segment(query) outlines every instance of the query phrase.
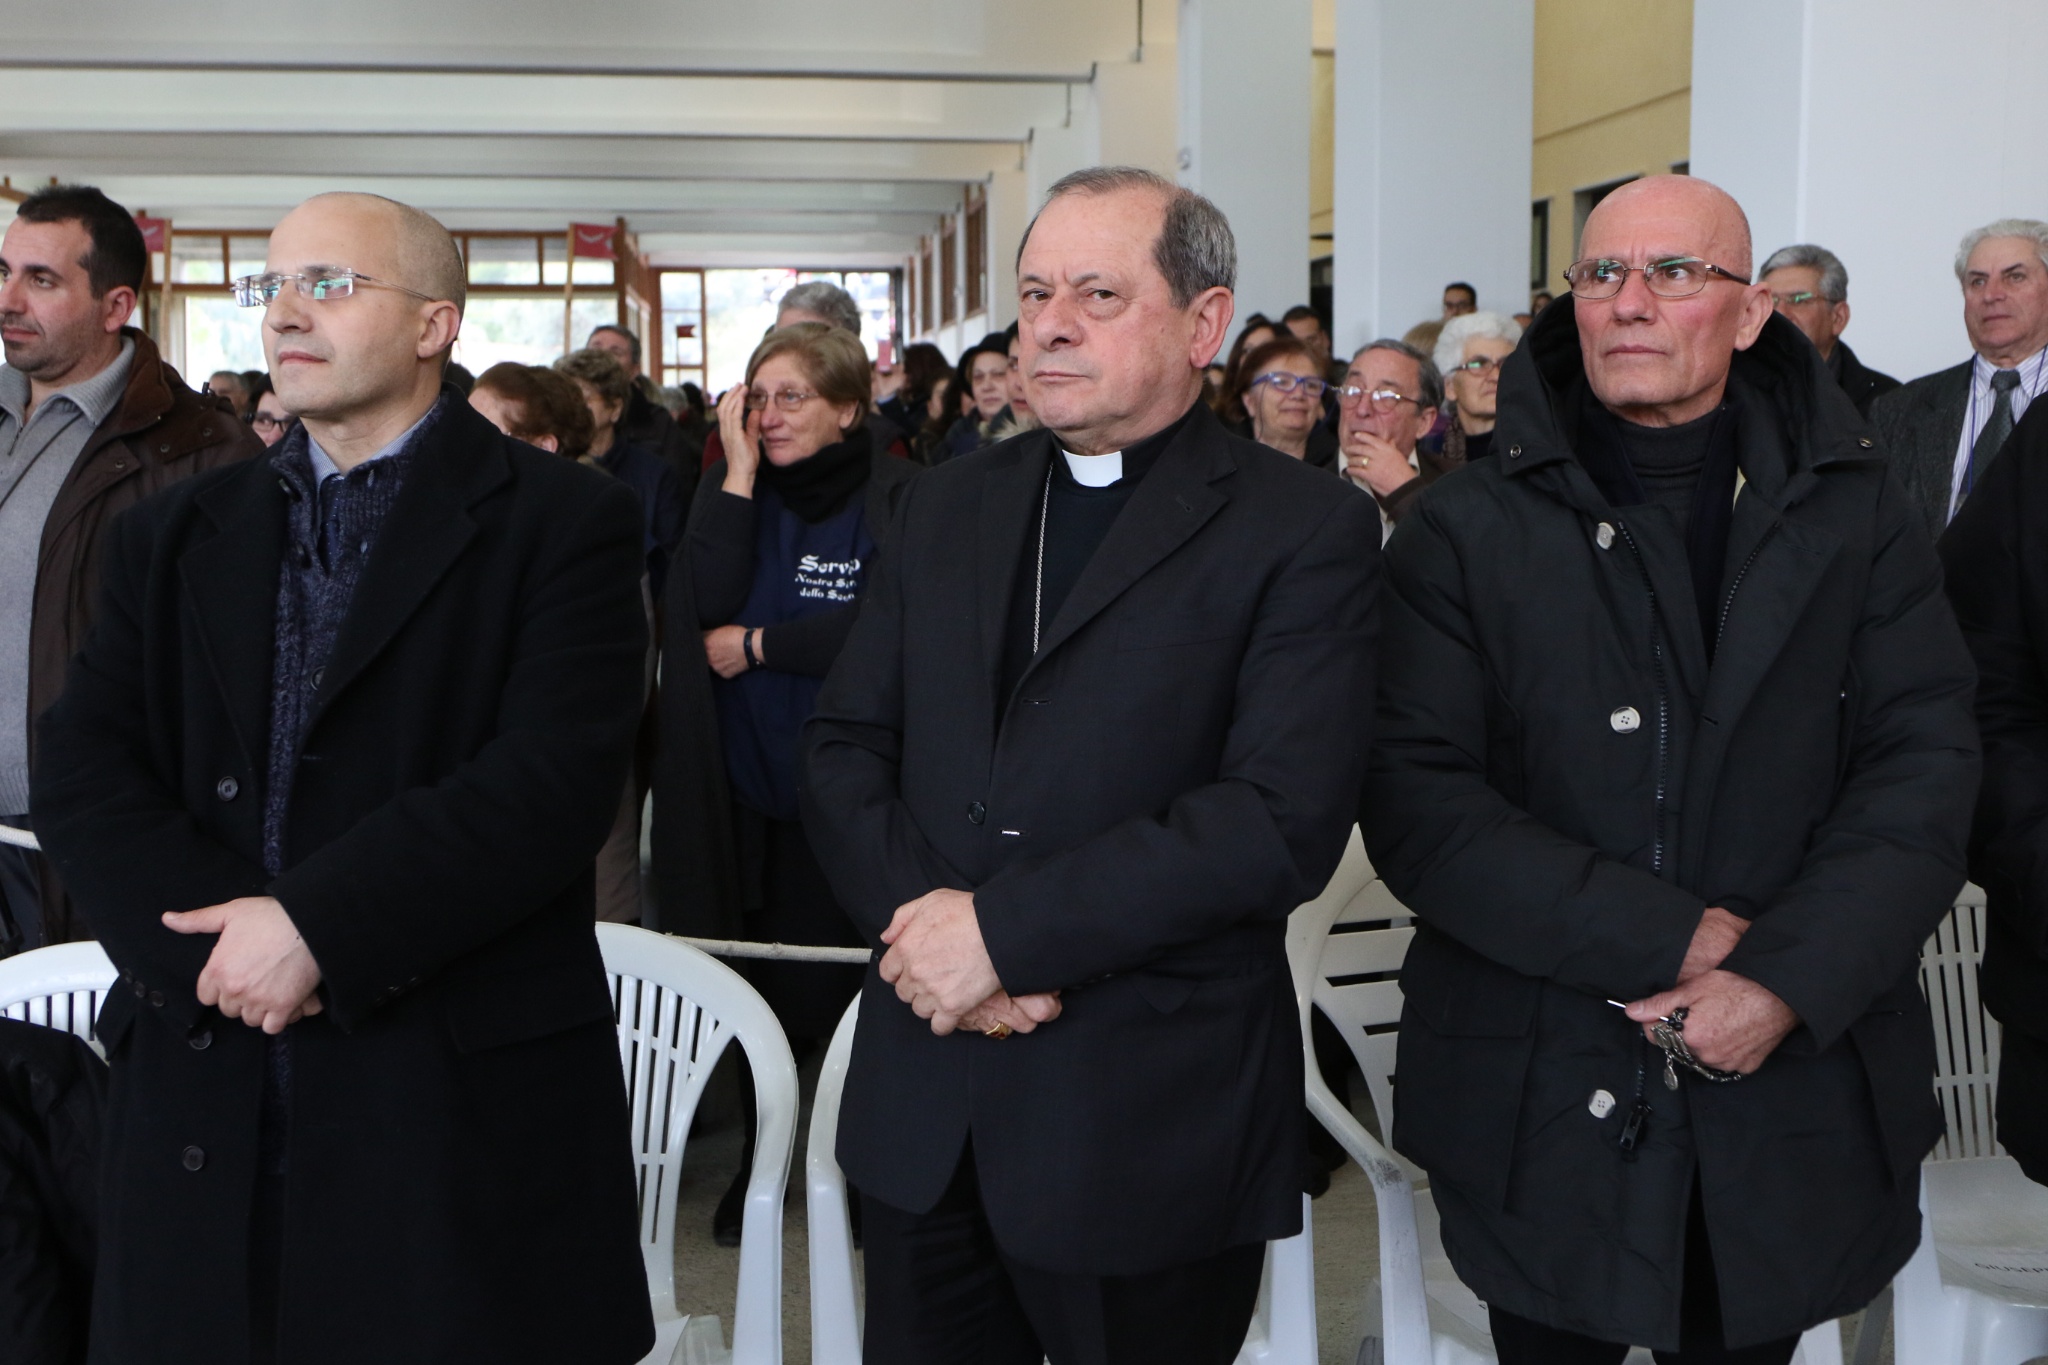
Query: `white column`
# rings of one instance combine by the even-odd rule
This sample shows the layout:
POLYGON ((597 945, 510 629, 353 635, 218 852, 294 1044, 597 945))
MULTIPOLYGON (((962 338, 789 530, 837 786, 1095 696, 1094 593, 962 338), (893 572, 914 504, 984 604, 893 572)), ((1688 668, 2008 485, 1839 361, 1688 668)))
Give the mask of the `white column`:
POLYGON ((989 324, 992 329, 1006 326, 1017 318, 1016 279, 1016 259, 1024 228, 1035 205, 1027 201, 1026 172, 1021 168, 997 170, 989 179, 987 206, 989 271, 989 324))
POLYGON ((1213 200, 1230 220, 1238 252, 1238 317, 1257 311, 1276 317, 1291 305, 1307 302, 1312 11, 1309 0, 1179 0, 1178 29, 1180 183, 1213 200))
POLYGON ((1378 336, 1398 336, 1419 322, 1439 317, 1443 286, 1458 279, 1475 285, 1481 307, 1511 314, 1527 308, 1534 61, 1534 0, 1336 0, 1336 38, 1333 342, 1340 356, 1378 336))
POLYGON ((2000 217, 2048 218, 2048 163, 2038 130, 2048 121, 2048 8, 2035 0, 1949 0, 1932 7, 1914 0, 1694 0, 1691 170, 1732 192, 1750 216, 1758 265, 1774 248, 1797 242, 1816 242, 1840 255, 1850 273, 1852 321, 1845 337, 1867 364, 1906 380, 1958 362, 1969 354, 1952 256, 1963 233, 2000 217))

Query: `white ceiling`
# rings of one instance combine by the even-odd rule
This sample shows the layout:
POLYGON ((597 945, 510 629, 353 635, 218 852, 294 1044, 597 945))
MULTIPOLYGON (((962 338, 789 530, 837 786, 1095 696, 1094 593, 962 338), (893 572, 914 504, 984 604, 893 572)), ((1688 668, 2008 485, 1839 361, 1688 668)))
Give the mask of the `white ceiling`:
POLYGON ((1144 24, 1170 23, 1172 0, 679 0, 341 0, 315 5, 299 0, 10 0, 0 61, 0 171, 21 188, 55 177, 97 184, 123 203, 193 228, 267 227, 297 200, 326 189, 362 189, 417 203, 455 228, 559 228, 623 215, 659 263, 863 265, 895 262, 959 199, 962 184, 1020 164, 1034 128, 1059 128, 1099 63, 1130 60, 1144 24))

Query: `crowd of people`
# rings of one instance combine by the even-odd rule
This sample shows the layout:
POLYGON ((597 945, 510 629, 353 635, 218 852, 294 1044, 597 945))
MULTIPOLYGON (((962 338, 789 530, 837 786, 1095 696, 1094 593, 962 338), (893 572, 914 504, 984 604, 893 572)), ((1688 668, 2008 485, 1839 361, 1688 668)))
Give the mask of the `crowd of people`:
MULTIPOLYGON (((1507 315, 1451 283, 1439 318, 1334 357, 1328 322, 1307 306, 1235 317, 1235 243, 1215 206, 1144 171, 1099 167, 1056 184, 1020 245, 1018 320, 952 360, 922 341, 872 365, 854 300, 824 281, 794 287, 735 385, 716 397, 650 383, 637 335, 609 324, 551 365, 452 366, 468 284, 452 238, 419 210, 368 195, 319 195, 284 218, 236 301, 263 310, 267 369, 188 386, 130 320, 148 265, 134 218, 95 189, 55 185, 26 198, 0 249, 0 823, 39 836, 44 853, 0 843, 0 925, 8 952, 96 937, 122 974, 98 1027, 112 1065, 91 1253, 65 1252, 55 1358, 204 1360, 231 1338, 254 1360, 637 1360, 651 1339, 598 918, 701 937, 871 949, 867 967, 762 961, 746 968, 801 1058, 863 1000, 838 1142, 864 1226, 869 1360, 1228 1362, 1253 1311, 1264 1242, 1299 1230, 1308 1160, 1284 917, 1325 885, 1355 823, 1381 876, 1414 913, 1393 1144, 1430 1173, 1446 1244, 1508 1363, 1616 1361, 1635 1342, 1671 1361, 1784 1365, 1803 1329, 1867 1304, 1921 1236, 1913 1172, 1941 1128, 1915 955, 1969 872, 1991 895, 1984 998, 2006 1026, 2000 1136, 2033 1178, 2048 1180, 2048 957, 2041 914, 2048 490, 2048 222, 2004 219, 1965 234, 1954 261, 1972 358, 1902 386, 1850 350, 1847 269, 1811 243, 1754 258, 1740 206, 1703 180, 1659 176, 1617 189, 1589 216, 1566 294, 1507 315)), ((738 1242, 749 1151, 710 1232, 738 1242)))

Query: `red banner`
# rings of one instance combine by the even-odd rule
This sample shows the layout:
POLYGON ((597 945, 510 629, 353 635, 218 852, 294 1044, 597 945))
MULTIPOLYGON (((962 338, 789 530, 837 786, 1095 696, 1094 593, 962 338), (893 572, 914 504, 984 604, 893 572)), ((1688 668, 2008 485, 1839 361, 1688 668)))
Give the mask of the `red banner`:
POLYGON ((159 252, 164 250, 171 224, 169 219, 139 216, 135 220, 144 238, 146 249, 151 252, 159 252))
POLYGON ((614 242, 615 228, 611 225, 572 224, 570 228, 571 255, 581 258, 614 259, 614 242))

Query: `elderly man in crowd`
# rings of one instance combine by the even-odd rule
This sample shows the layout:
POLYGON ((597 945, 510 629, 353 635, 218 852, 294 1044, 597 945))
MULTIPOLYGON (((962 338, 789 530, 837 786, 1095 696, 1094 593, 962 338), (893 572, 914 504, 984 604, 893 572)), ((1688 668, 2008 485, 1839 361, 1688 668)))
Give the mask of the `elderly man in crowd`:
POLYGON ((97 1024, 111 1067, 92 1357, 107 1362, 635 1362, 653 1343, 612 1005, 592 926, 592 862, 616 809, 642 689, 641 520, 631 492, 601 474, 505 438, 441 379, 466 294, 462 259, 442 226, 416 209, 367 195, 321 195, 289 213, 270 236, 268 272, 236 281, 238 303, 267 306, 262 336, 280 394, 302 421, 269 457, 189 480, 124 517, 109 537, 104 611, 57 704, 41 719, 34 795, 46 847, 121 975, 97 1024))
POLYGON ((614 427, 621 446, 640 446, 661 457, 670 467, 683 494, 685 511, 698 477, 699 452, 669 411, 655 399, 659 395, 642 370, 642 344, 637 334, 622 326, 608 324, 592 329, 585 348, 606 352, 619 362, 631 384, 626 404, 614 427))
POLYGON ((2034 399, 2048 387, 2048 222, 2006 218, 1972 231, 1963 238, 1953 265, 1962 290, 1965 326, 1975 355, 1966 362, 1912 381, 1880 399, 1871 410, 1886 454, 1921 510, 1929 531, 1938 537, 1970 495, 2034 399))
POLYGON ((1771 292, 1775 308, 1812 341, 1834 377, 1862 413, 1867 416, 1875 400, 1900 387, 1899 380, 1865 366, 1841 337, 1849 322, 1848 273, 1836 254, 1818 245, 1800 244, 1780 248, 1765 261, 1758 278, 1771 292))
POLYGON ((804 817, 835 890, 880 954, 864 989, 837 1149, 865 1200, 866 1359, 903 1364, 1228 1363, 1240 1349, 1257 1294, 1265 1241, 1299 1229, 1303 1161, 1300 1040, 1282 940, 1288 910, 1319 892, 1340 858, 1362 774, 1379 558, 1373 504, 1315 469, 1225 432, 1201 400, 1203 370, 1228 334, 1236 256, 1228 225, 1210 202, 1147 171, 1098 167, 1060 180, 1026 234, 1018 267, 1024 381, 1045 428, 933 469, 904 495, 896 538, 809 725, 804 817))
POLYGON ((1916 955, 1962 884, 1965 835, 1978 772, 1970 667, 1925 530, 1831 373, 1750 276, 1749 227, 1734 200, 1698 178, 1660 175, 1618 188, 1588 217, 1569 306, 1547 309, 1505 368, 1494 457, 1441 484, 1405 519, 1389 545, 1384 681, 1361 822, 1374 865, 1418 920, 1406 965, 1394 1145, 1428 1171, 1453 1266, 1488 1308, 1501 1363, 1619 1363, 1632 1342, 1674 1361, 1784 1365, 1805 1329, 1864 1306, 1919 1242, 1918 1164, 1942 1130, 1916 955))
POLYGON ((1384 338, 1372 341, 1354 355, 1338 390, 1338 442, 1344 475, 1372 494, 1380 507, 1383 539, 1407 510, 1415 494, 1449 469, 1437 453, 1418 450, 1418 443, 1431 428, 1444 397, 1441 374, 1430 357, 1402 340, 1384 338))
MULTIPOLYGON (((263 448, 256 437, 211 397, 191 391, 144 333, 127 326, 148 270, 148 251, 131 214, 95 188, 59 185, 38 190, 20 204, 0 246, 0 339, 7 363, 0 367, 0 825, 30 828, 31 723, 62 691, 66 665, 83 641, 98 608, 98 583, 105 534, 118 512, 192 474, 251 457, 263 448)), ((16 846, 0 844, 0 954, 81 937, 59 881, 39 856, 16 846)))

